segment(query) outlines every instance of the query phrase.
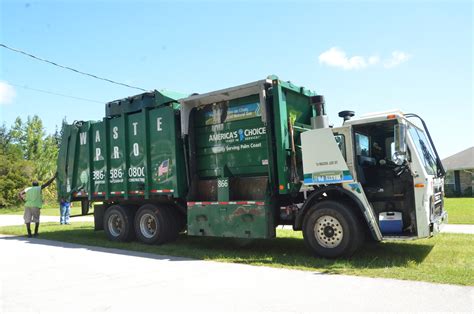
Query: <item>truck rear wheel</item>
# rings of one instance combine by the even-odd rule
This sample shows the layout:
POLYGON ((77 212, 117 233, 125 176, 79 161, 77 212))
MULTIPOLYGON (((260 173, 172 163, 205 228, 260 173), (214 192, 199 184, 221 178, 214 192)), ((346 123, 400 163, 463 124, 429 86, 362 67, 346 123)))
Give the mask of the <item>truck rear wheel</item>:
POLYGON ((134 235, 133 224, 133 215, 132 211, 122 206, 118 205, 114 205, 108 208, 104 216, 104 230, 109 240, 114 241, 128 241, 132 239, 134 235))
POLYGON ((172 226, 171 215, 166 207, 158 206, 151 204, 145 204, 139 208, 135 218, 135 230, 138 239, 144 243, 149 244, 162 244, 166 242, 171 238, 174 226, 172 226))
POLYGON ((303 221, 303 234, 305 242, 315 255, 329 258, 344 257, 349 257, 358 249, 362 242, 363 235, 359 221, 356 216, 346 205, 332 201, 324 201, 310 208, 303 221))

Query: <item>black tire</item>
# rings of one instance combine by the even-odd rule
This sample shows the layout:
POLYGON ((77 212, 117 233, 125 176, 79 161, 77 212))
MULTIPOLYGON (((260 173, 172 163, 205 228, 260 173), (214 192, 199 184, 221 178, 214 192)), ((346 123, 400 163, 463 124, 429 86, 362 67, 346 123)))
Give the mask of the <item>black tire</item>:
POLYGON ((328 258, 349 257, 359 248, 363 241, 363 234, 359 220, 353 211, 344 204, 333 201, 323 201, 310 208, 303 221, 303 235, 306 244, 315 255, 328 258))
POLYGON ((133 211, 123 206, 119 205, 113 205, 107 209, 104 218, 104 230, 109 240, 123 242, 132 240, 134 236, 133 211))
POLYGON ((172 228, 170 220, 170 215, 166 209, 166 207, 161 206, 159 207, 153 204, 146 204, 140 207, 135 217, 135 230, 137 238, 142 242, 148 244, 161 244, 165 243, 169 240, 172 233, 172 228))

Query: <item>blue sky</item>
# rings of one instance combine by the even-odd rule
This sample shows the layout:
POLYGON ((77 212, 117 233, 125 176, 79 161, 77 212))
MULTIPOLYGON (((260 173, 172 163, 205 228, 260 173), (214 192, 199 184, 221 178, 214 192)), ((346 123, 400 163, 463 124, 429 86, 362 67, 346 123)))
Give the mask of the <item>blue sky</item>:
MULTIPOLYGON (((419 114, 427 123, 442 158, 474 145, 473 80, 473 6, 471 1, 430 2, 426 1, 370 2, 344 1, 319 2, 313 1, 207 1, 18 1, 0 0, 0 42, 77 69, 147 89, 165 89, 189 93, 201 93, 258 80, 274 74, 325 95, 331 122, 339 126, 338 112, 345 109, 355 110, 357 114, 398 108, 419 114)), ((102 119, 104 112, 104 102, 136 94, 140 91, 114 85, 66 71, 0 48, 0 122, 10 126, 17 116, 40 115, 48 132, 53 132, 65 116, 68 121, 102 119), (100 103, 62 97, 25 89, 21 86, 94 100, 100 103)))

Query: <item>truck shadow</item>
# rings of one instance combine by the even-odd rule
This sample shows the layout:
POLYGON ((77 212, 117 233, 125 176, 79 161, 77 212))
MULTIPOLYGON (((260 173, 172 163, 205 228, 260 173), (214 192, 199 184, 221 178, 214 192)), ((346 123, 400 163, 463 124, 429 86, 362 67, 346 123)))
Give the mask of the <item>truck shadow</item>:
POLYGON ((296 268, 316 271, 320 273, 337 274, 343 269, 357 269, 390 268, 412 266, 423 262, 435 245, 420 244, 408 242, 371 243, 365 245, 350 258, 329 259, 312 256, 306 247, 302 238, 296 237, 281 237, 269 240, 255 240, 249 243, 244 243, 228 238, 194 237, 182 235, 174 242, 159 246, 142 244, 137 242, 120 243, 108 241, 103 231, 94 231, 90 228, 83 229, 49 231, 43 234, 37 239, 30 239, 23 237, 11 237, 3 239, 11 239, 20 240, 36 244, 61 247, 73 249, 81 249, 140 257, 174 261, 189 261, 190 259, 213 260, 245 264, 262 265, 296 268))
POLYGON ((363 246, 350 258, 327 259, 311 255, 310 251, 305 245, 303 239, 299 238, 280 238, 269 240, 256 240, 249 244, 241 247, 230 239, 201 239, 186 239, 187 242, 197 249, 215 253, 214 257, 220 257, 233 262, 246 264, 279 265, 300 268, 314 268, 325 273, 339 273, 338 269, 345 268, 360 269, 383 268, 412 266, 423 262, 435 245, 419 244, 412 242, 368 243, 363 246))

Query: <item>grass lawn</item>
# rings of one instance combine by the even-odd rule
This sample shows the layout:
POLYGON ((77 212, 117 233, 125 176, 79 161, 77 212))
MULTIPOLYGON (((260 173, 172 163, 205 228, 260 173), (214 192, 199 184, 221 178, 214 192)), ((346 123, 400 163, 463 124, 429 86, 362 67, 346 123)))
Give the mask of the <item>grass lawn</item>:
MULTIPOLYGON (((93 231, 93 223, 78 223, 68 226, 46 223, 40 227, 40 238, 94 246, 131 250, 150 253, 194 258, 208 260, 295 269, 334 274, 345 274, 362 276, 391 278, 463 285, 474 285, 474 236, 459 234, 439 234, 435 238, 406 242, 395 242, 371 244, 367 245, 349 259, 330 260, 311 256, 305 246, 300 232, 294 232, 290 230, 277 230, 277 238, 270 240, 257 240, 248 247, 239 247, 230 239, 207 238, 180 236, 176 242, 160 246, 148 245, 135 242, 125 243, 119 243, 108 241, 103 231, 93 231)), ((24 226, 0 227, 0 234, 24 235, 24 226)))
MULTIPOLYGON (((448 223, 453 224, 474 224, 474 198, 445 198, 445 207, 448 212, 449 216, 448 223)), ((41 215, 54 216, 59 216, 59 205, 55 207, 45 206, 41 211, 41 215)), ((19 207, 17 208, 0 208, 0 215, 5 214, 23 215, 23 207, 19 207)), ((80 203, 74 204, 71 210, 71 215, 79 215, 81 212, 80 203)), ((89 213, 93 213, 93 208, 91 208, 89 213)))
POLYGON ((445 207, 448 213, 448 224, 474 224, 474 198, 445 198, 445 207))
MULTIPOLYGON (((47 206, 43 207, 41 210, 41 215, 50 216, 58 216, 60 215, 59 210, 59 205, 55 206, 57 207, 47 206)), ((24 207, 18 207, 14 208, 0 208, 0 215, 4 214, 13 215, 23 215, 24 209, 24 207)), ((78 204, 74 204, 74 205, 71 209, 70 215, 79 215, 81 214, 81 210, 80 203, 76 203, 78 204)), ((93 208, 89 209, 89 213, 93 213, 93 208)))

